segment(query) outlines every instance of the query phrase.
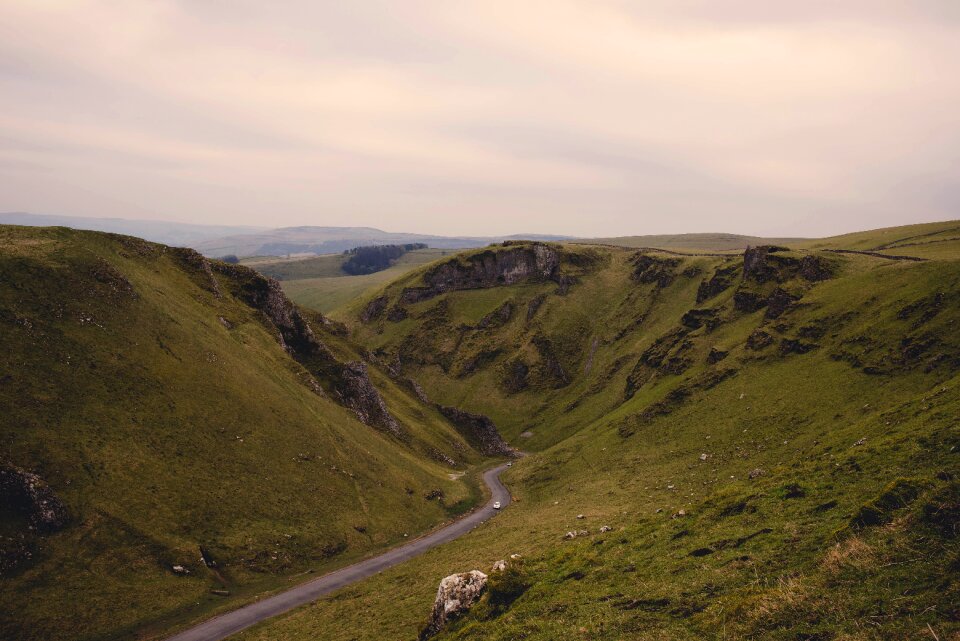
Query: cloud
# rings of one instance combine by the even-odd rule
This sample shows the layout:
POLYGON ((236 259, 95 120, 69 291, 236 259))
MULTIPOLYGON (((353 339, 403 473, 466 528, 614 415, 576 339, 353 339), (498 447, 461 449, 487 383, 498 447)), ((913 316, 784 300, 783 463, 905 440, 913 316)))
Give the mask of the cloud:
POLYGON ((718 230, 819 235, 865 227, 955 216, 960 120, 956 114, 960 85, 952 64, 960 55, 960 14, 952 1, 771 3, 752 0, 644 3, 555 0, 548 2, 290 2, 277 6, 243 0, 206 2, 13 0, 0 7, 0 209, 170 218, 215 223, 276 224, 353 224, 442 233, 510 233, 519 230, 601 235, 718 230))

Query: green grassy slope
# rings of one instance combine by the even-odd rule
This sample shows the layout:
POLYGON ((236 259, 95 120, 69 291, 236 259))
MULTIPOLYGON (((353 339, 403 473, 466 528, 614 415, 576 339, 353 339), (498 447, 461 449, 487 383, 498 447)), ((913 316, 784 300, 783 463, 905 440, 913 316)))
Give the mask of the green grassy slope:
MULTIPOLYGON (((437 639, 859 639, 950 638, 960 633, 960 426, 960 253, 943 242, 934 261, 917 262, 823 251, 835 247, 870 252, 892 237, 900 254, 913 229, 835 239, 771 254, 746 271, 743 257, 681 257, 599 247, 563 246, 562 269, 578 278, 566 293, 548 279, 445 294, 404 306, 407 318, 357 320, 374 296, 351 306, 353 337, 421 383, 432 397, 490 415, 514 443, 532 452, 506 476, 520 502, 464 539, 243 635, 243 640, 413 638, 428 615, 438 580, 453 572, 482 569, 515 552, 524 556, 519 581, 528 588, 508 604, 495 607, 489 598, 437 639), (589 534, 564 541, 564 532, 583 529, 589 534), (545 298, 528 317, 529 302, 545 298), (527 368, 519 386, 517 361, 527 368), (510 302, 513 313, 495 313, 510 302)), ((406 288, 424 286, 425 272, 414 272, 378 292, 393 309, 406 288)))
POLYGON ((813 240, 802 243, 797 246, 813 249, 846 249, 862 251, 872 251, 884 254, 910 256, 932 259, 956 259, 960 253, 960 221, 946 221, 872 230, 823 239, 813 240))
MULTIPOLYGON (((248 283, 244 268, 204 270, 196 255, 127 237, 57 228, 28 228, 0 226, 0 390, 0 461, 38 473, 66 505, 73 518, 67 528, 44 538, 22 529, 6 504, 0 505, 0 559, 19 543, 32 548, 33 557, 4 572, 0 585, 0 637, 7 639, 112 639, 154 634, 273 589, 403 540, 471 507, 480 497, 472 475, 453 481, 450 473, 468 471, 480 458, 442 417, 373 366, 369 375, 410 438, 399 440, 358 421, 355 414, 309 386, 310 373, 282 349, 270 320, 236 296, 248 283), (220 565, 212 570, 199 561, 201 545, 220 565), (424 498, 435 488, 445 493, 442 501, 424 498), (191 573, 180 577, 170 569, 179 563, 191 573), (459 462, 455 468, 441 461, 443 455, 459 462), (212 594, 212 589, 229 591, 229 597, 212 594)), ((343 360, 358 358, 359 351, 320 318, 312 318, 315 335, 343 360)))

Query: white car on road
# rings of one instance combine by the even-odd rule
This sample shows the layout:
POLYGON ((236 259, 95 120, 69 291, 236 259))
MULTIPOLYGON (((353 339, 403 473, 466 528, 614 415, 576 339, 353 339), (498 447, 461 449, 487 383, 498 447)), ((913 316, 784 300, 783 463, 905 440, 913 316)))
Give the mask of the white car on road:
POLYGON ((493 505, 493 509, 495 509, 499 510, 501 508, 501 504, 499 501, 495 501, 493 505))

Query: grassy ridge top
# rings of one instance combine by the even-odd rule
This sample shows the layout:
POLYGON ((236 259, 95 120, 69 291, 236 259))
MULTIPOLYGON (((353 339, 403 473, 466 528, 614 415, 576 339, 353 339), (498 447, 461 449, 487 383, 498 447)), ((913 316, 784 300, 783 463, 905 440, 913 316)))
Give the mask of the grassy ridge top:
MULTIPOLYGON (((404 276, 352 307, 352 337, 420 383, 432 397, 490 415, 514 442, 535 453, 515 465, 507 479, 520 502, 476 532, 441 550, 241 636, 243 640, 308 639, 322 632, 330 639, 412 638, 424 622, 440 578, 520 553, 523 588, 505 608, 487 601, 437 639, 699 639, 703 638, 826 639, 925 638, 931 628, 942 639, 960 633, 956 572, 960 559, 960 485, 958 479, 960 388, 960 261, 947 224, 833 239, 818 248, 798 243, 791 250, 725 257, 693 256, 563 244, 560 266, 576 279, 566 290, 550 278, 531 278, 507 285, 450 291, 420 300, 403 292, 423 287, 435 265, 404 276), (826 249, 904 253, 917 231, 942 242, 927 262, 907 261, 826 249), (383 314, 362 322, 361 315, 379 298, 383 314), (565 541, 566 531, 588 531, 565 541)), ((468 265, 473 252, 457 257, 457 264, 468 265)))
POLYGON ((572 242, 587 244, 603 244, 633 248, 653 248, 689 252, 702 252, 741 251, 750 246, 770 244, 775 245, 795 244, 804 240, 795 238, 769 238, 723 233, 690 233, 686 234, 673 234, 630 236, 588 239, 572 242))
MULTIPOLYGON (((39 474, 66 505, 72 516, 69 527, 46 538, 4 529, 0 542, 4 554, 21 544, 33 553, 0 581, 0 636, 6 639, 130 638, 135 632, 159 631, 285 583, 298 573, 336 566, 430 527, 471 506, 478 498, 475 478, 451 479, 451 471, 465 471, 480 458, 441 416, 373 366, 369 373, 391 412, 410 433, 405 443, 359 422, 355 414, 309 386, 310 374, 284 350, 264 313, 235 296, 244 284, 231 278, 243 268, 218 271, 189 253, 128 237, 64 229, 0 226, 0 347, 6 355, 0 367, 0 460, 39 474), (200 545, 219 563, 215 569, 198 562, 200 545), (444 457, 460 461, 457 469, 440 461, 444 457), (190 574, 180 576, 171 569, 181 564, 190 574), (424 498, 437 489, 444 495, 441 500, 424 498), (211 589, 227 590, 232 596, 212 595, 211 589)), ((359 349, 313 318, 317 337, 344 360, 358 358, 359 349)))

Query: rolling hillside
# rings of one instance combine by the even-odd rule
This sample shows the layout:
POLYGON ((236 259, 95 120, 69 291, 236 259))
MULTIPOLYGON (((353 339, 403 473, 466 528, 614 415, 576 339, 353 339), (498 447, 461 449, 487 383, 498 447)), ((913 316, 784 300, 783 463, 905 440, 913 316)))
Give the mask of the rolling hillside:
POLYGON ((519 553, 507 588, 501 582, 468 614, 435 639, 834 639, 951 638, 960 633, 960 426, 960 243, 946 223, 754 249, 732 256, 694 256, 587 245, 513 244, 469 252, 416 270, 348 308, 351 337, 371 350, 382 364, 416 380, 432 399, 488 414, 513 443, 532 453, 506 475, 518 505, 462 540, 240 636, 242 640, 415 638, 424 624, 441 577, 478 568, 486 573, 494 562, 519 553), (909 245, 919 235, 937 245, 909 245))
POLYGON ((245 267, 207 260, 192 250, 174 249, 129 237, 65 229, 0 226, 0 403, 5 411, 0 430, 0 636, 5 639, 116 639, 158 634, 221 609, 406 539, 472 507, 480 497, 473 470, 483 457, 471 444, 476 440, 377 366, 361 364, 362 351, 344 337, 340 325, 291 305, 276 284, 245 267))
POLYGON ((767 238, 726 233, 688 233, 681 234, 646 235, 588 239, 573 241, 577 243, 587 244, 610 245, 631 248, 655 248, 689 253, 704 252, 732 252, 743 251, 747 246, 795 244, 804 240, 792 238, 767 238))

